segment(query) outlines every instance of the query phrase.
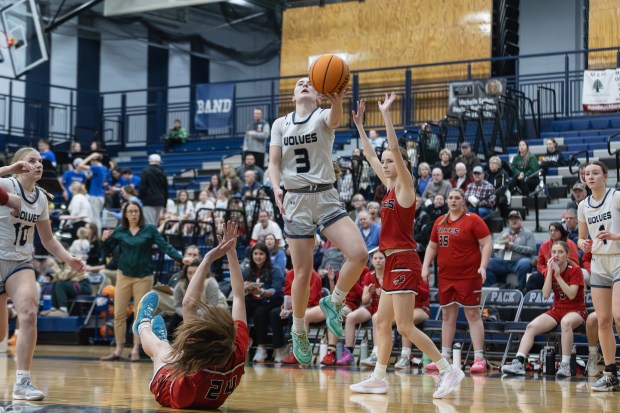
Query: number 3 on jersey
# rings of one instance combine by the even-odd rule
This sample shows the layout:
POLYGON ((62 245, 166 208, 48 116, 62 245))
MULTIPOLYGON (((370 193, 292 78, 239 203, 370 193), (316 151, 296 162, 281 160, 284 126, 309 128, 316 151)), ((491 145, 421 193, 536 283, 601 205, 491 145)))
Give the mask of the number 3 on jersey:
POLYGON ((448 247, 449 245, 449 235, 439 235, 438 240, 439 246, 442 247, 448 247))
POLYGON ((15 232, 15 238, 14 245, 17 246, 24 246, 27 242, 28 232, 31 227, 32 226, 26 225, 22 226, 22 224, 20 223, 16 223, 14 224, 15 232), (21 230, 21 237, 20 234, 20 228, 21 230))
POLYGON ((306 173, 310 171, 310 167, 309 154, 307 148, 300 148, 294 150, 296 158, 297 173, 306 173))

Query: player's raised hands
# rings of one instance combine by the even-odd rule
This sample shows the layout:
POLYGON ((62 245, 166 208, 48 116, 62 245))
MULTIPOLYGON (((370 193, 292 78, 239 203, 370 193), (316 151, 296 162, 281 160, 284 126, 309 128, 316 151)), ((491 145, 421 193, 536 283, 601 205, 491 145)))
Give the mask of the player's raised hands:
POLYGON ((355 125, 362 125, 363 123, 365 111, 365 101, 363 100, 358 100, 357 103, 357 111, 352 111, 352 115, 355 125))
POLYGON ((397 95, 393 92, 388 96, 387 92, 385 95, 385 99, 383 102, 379 101, 378 102, 378 107, 382 114, 384 114, 389 111, 390 107, 395 100, 397 95))

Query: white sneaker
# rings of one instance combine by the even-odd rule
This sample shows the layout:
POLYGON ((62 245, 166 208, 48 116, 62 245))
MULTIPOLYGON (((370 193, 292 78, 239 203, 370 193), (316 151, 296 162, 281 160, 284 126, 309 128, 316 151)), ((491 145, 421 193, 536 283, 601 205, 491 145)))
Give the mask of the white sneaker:
POLYGON ((377 361, 377 355, 374 353, 370 353, 372 354, 368 357, 360 361, 360 365, 361 364, 365 366, 373 367, 376 365, 377 361))
POLYGON ((589 377, 596 377, 599 373, 599 369, 598 364, 600 361, 600 354, 596 353, 598 354, 589 354, 586 369, 586 375, 589 377))
POLYGON ((256 362, 260 363, 264 362, 267 358, 267 353, 266 349, 261 347, 257 347, 256 352, 253 358, 253 362, 256 362))
POLYGON ((565 362, 561 362, 559 368, 557 371, 556 374, 557 377, 571 377, 570 363, 565 362))
POLYGON ((434 393, 433 394, 433 398, 442 398, 448 395, 454 391, 459 385, 465 376, 461 369, 451 368, 450 371, 441 374, 434 393))
POLYGON ((411 365, 410 358, 407 356, 401 355, 396 363, 395 362, 394 368, 399 369, 409 369, 411 365))
POLYGON ((18 400, 36 401, 43 400, 45 396, 43 392, 34 387, 29 379, 14 384, 13 393, 13 399, 18 400))
POLYGON ((356 384, 349 385, 350 390, 357 393, 372 394, 387 394, 389 386, 386 378, 382 379, 375 379, 373 373, 361 382, 356 384))
POLYGON ((518 359, 514 359, 511 364, 507 364, 503 366, 502 367, 501 371, 505 374, 520 375, 525 375, 525 367, 518 359))
POLYGON ((288 346, 284 346, 276 349, 274 353, 274 362, 277 363, 281 363, 283 359, 289 355, 289 350, 288 346))

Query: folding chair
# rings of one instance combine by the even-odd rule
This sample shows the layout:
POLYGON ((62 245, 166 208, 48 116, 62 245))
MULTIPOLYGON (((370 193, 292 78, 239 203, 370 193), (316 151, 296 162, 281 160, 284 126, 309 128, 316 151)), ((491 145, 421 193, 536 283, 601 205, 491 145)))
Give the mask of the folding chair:
POLYGON ((504 365, 508 355, 512 341, 514 335, 522 336, 524 334, 528 324, 535 318, 545 312, 553 302, 553 294, 547 299, 544 298, 542 290, 533 290, 526 293, 517 312, 515 319, 515 321, 505 322, 504 327, 504 333, 509 334, 501 365, 504 365))
POLYGON ((80 315, 83 315, 83 309, 88 306, 87 314, 83 325, 86 326, 90 320, 90 318, 94 311, 96 306, 95 299, 100 295, 104 285, 105 277, 101 274, 89 273, 88 277, 92 287, 91 295, 77 295, 74 299, 69 310, 69 314, 73 314, 73 310, 79 311, 80 315))

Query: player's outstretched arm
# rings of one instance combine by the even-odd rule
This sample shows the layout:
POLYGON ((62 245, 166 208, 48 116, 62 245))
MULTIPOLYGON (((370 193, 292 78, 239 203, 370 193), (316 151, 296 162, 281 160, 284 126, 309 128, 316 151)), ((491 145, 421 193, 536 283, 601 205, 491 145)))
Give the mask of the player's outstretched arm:
POLYGON ((201 294, 204 289, 204 282, 209 271, 212 263, 226 254, 231 247, 236 243, 236 235, 237 237, 236 225, 230 221, 226 225, 223 238, 218 236, 219 245, 208 252, 197 269, 189 284, 182 304, 183 310, 184 318, 197 316, 198 303, 201 301, 201 294))
MULTIPOLYGON (((231 288, 233 296, 232 315, 233 320, 237 321, 241 321, 247 324, 246 308, 245 303, 245 290, 243 277, 236 250, 236 241, 227 252, 227 256, 229 264, 231 288)), ((235 224, 234 232, 237 233, 237 228, 235 224)))
POLYGON ((365 111, 365 104, 364 100, 357 100, 357 111, 352 111, 352 117, 358 131, 358 133, 362 141, 362 145, 365 157, 383 184, 386 185, 385 179, 380 160, 377 155, 375 149, 368 138, 363 126, 363 122, 365 111))

